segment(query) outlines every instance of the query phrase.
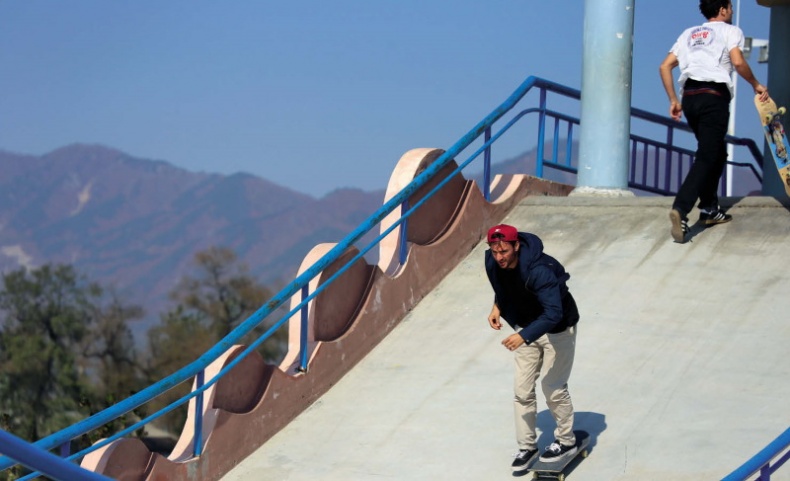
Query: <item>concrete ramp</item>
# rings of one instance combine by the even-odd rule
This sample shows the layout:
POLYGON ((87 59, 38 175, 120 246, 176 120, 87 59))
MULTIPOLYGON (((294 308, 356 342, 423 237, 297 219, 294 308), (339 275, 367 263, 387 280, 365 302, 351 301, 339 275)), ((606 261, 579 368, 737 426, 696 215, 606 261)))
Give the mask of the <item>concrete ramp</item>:
MULTIPOLYGON (((521 202, 504 221, 541 236, 548 252, 564 263, 572 276, 569 283, 581 311, 576 363, 569 385, 576 409, 576 427, 592 433, 591 456, 574 466, 568 480, 714 480, 725 476, 790 426, 790 210, 769 198, 729 199, 733 222, 704 230, 695 225, 690 243, 674 244, 669 234, 670 198, 613 199, 530 197, 521 202)), ((512 355, 498 343, 508 334, 491 330, 486 321, 493 297, 482 266, 485 244, 481 244, 361 362, 318 401, 222 479, 227 480, 492 480, 513 478, 509 466, 516 449, 512 416, 512 355)), ((540 445, 551 443, 554 424, 538 392, 540 445)), ((787 466, 771 479, 790 480, 787 466)))

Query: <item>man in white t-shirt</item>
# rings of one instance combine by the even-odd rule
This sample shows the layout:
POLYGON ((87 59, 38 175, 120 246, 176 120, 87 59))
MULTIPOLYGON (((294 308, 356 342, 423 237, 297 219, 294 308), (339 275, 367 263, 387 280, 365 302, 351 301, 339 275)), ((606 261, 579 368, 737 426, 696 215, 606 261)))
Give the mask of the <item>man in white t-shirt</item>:
POLYGON ((699 198, 700 222, 707 226, 728 222, 733 218, 721 209, 718 202, 717 187, 727 159, 727 152, 725 140, 729 122, 729 106, 733 93, 731 73, 733 69, 750 84, 763 101, 768 100, 768 89, 758 82, 743 55, 744 37, 742 30, 731 24, 733 12, 731 0, 700 0, 699 9, 707 21, 701 25, 686 29, 678 38, 659 68, 661 78, 670 102, 669 115, 678 122, 684 114, 697 139, 698 145, 694 161, 676 196, 669 215, 671 223, 671 235, 676 242, 683 243, 689 230, 688 215, 699 198), (682 103, 678 99, 673 83, 672 72, 675 67, 680 67, 679 83, 681 87, 682 103))

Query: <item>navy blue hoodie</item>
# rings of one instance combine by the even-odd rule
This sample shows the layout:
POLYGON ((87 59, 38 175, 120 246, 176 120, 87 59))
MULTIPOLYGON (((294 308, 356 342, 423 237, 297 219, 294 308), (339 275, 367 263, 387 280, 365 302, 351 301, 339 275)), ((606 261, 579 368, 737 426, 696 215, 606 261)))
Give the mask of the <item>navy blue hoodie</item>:
POLYGON ((570 276, 557 260, 543 252, 543 243, 538 237, 530 233, 518 232, 520 246, 517 266, 513 269, 503 269, 499 267, 490 250, 485 252, 485 264, 488 277, 495 294, 495 302, 499 308, 502 317, 515 329, 521 328, 519 334, 528 344, 544 334, 562 332, 579 321, 579 314, 575 301, 569 292, 566 283, 570 276))

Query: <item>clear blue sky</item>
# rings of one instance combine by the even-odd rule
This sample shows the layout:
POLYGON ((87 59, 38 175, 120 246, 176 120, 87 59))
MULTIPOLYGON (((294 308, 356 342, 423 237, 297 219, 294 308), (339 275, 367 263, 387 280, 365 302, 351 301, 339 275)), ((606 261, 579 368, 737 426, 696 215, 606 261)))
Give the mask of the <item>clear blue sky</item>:
MULTIPOLYGON (((0 3, 0 150, 39 155, 72 143, 100 143, 138 157, 163 160, 188 170, 221 173, 247 172, 317 197, 340 187, 383 189, 398 158, 414 147, 449 147, 512 93, 531 74, 581 89, 584 2, 580 0, 455 0, 448 2, 421 0, 253 1, 157 0, 114 1, 102 0, 5 0, 0 3)), ((682 29, 703 21, 694 0, 639 0, 635 9, 632 106, 664 114, 668 105, 658 77, 658 65, 682 29)), ((735 133, 762 142, 749 86, 740 80, 735 133)), ((751 0, 741 0, 740 25, 748 36, 768 39, 770 11, 751 0)), ((767 68, 750 60, 759 80, 767 82, 767 68)))

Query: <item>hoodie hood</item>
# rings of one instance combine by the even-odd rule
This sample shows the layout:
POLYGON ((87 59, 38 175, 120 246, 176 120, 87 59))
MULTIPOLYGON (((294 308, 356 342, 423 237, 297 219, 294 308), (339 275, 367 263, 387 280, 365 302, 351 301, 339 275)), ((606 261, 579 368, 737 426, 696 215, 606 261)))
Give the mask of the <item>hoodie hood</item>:
POLYGON ((520 244, 519 258, 519 262, 524 262, 528 265, 530 265, 538 259, 543 252, 543 244, 540 238, 531 233, 519 232, 518 236, 520 244))

